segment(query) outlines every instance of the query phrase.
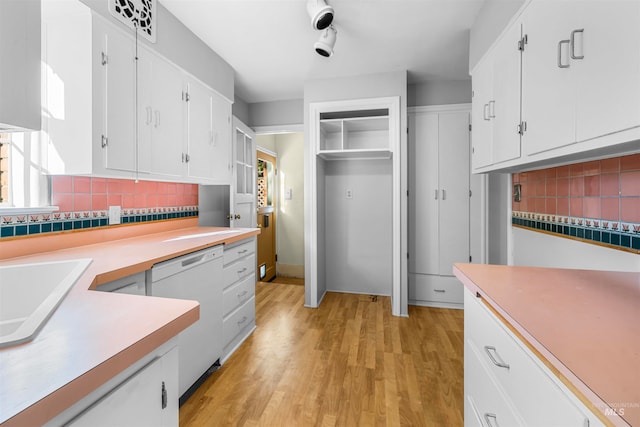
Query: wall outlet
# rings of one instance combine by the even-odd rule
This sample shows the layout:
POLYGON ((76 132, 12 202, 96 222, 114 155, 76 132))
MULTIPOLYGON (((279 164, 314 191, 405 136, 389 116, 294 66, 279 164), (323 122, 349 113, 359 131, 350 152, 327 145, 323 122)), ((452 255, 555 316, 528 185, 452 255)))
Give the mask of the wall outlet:
POLYGON ((345 193, 346 199, 352 199, 353 197, 353 193, 351 189, 346 189, 345 193))
POLYGON ((113 225, 122 223, 121 222, 121 206, 109 206, 109 225, 113 225))

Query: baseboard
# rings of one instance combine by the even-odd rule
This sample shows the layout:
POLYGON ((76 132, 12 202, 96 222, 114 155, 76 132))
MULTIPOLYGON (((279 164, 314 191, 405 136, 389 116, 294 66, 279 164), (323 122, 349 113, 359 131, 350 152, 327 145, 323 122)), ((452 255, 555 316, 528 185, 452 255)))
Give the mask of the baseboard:
POLYGON ((283 277, 300 278, 304 278, 304 265, 297 265, 277 263, 276 268, 277 276, 283 277))
POLYGON ((464 304, 460 303, 435 302, 430 301, 414 300, 409 300, 409 305, 437 308, 456 309, 464 309, 464 304))

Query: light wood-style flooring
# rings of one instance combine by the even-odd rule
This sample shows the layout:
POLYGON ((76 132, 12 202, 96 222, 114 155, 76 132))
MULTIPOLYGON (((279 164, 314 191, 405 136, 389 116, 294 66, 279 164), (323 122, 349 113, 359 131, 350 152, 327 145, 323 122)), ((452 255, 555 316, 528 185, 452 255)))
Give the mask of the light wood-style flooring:
POLYGON ((334 293, 327 293, 319 309, 304 308, 304 287, 294 284, 258 283, 256 291, 257 329, 229 360, 202 385, 180 409, 181 426, 390 426, 463 426, 463 311, 409 306, 409 318, 391 317, 390 298, 334 293))

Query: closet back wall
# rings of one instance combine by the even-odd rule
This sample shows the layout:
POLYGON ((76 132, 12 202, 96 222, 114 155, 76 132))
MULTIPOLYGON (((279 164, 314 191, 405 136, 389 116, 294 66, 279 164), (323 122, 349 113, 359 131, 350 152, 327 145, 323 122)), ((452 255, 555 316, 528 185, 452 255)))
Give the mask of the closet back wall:
POLYGON ((390 295, 392 282, 392 199, 392 163, 390 159, 378 160, 327 161, 324 168, 326 239, 325 250, 327 291, 381 295, 390 295), (347 198, 347 191, 351 191, 351 198, 347 198))

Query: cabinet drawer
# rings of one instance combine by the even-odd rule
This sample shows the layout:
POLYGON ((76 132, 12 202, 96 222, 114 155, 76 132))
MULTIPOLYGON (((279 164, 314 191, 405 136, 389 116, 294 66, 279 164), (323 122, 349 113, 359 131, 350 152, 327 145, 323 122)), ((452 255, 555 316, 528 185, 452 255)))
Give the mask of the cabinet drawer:
POLYGON ((235 261, 240 258, 245 257, 251 254, 255 253, 255 242, 253 239, 247 242, 234 245, 230 247, 224 247, 224 259, 223 263, 226 265, 235 261))
POLYGON ((224 343, 225 347, 229 343, 247 326, 255 322, 255 298, 252 297, 236 310, 224 319, 223 324, 224 343))
POLYGON ((253 255, 241 259, 231 264, 224 266, 223 271, 223 288, 226 288, 244 278, 255 273, 256 266, 255 255, 253 255))
POLYGON ((510 398, 520 415, 531 425, 560 426, 583 426, 587 418, 571 401, 564 390, 552 380, 540 362, 536 363, 527 348, 517 340, 495 316, 475 297, 468 291, 465 295, 465 342, 471 342, 475 344, 479 359, 504 390, 505 394, 510 398))
POLYGON ((425 301, 455 303, 462 304, 464 299, 464 288, 461 282, 454 277, 417 274, 409 274, 409 300, 414 301, 425 301))
POLYGON ((251 298, 255 295, 255 275, 251 274, 250 276, 224 290, 223 295, 223 316, 226 316, 235 309, 251 298))
POLYGON ((465 426, 477 425, 482 426, 521 426, 526 425, 511 405, 501 389, 495 382, 480 359, 482 356, 471 342, 465 340, 465 375, 466 375, 464 388, 465 392, 465 426))

